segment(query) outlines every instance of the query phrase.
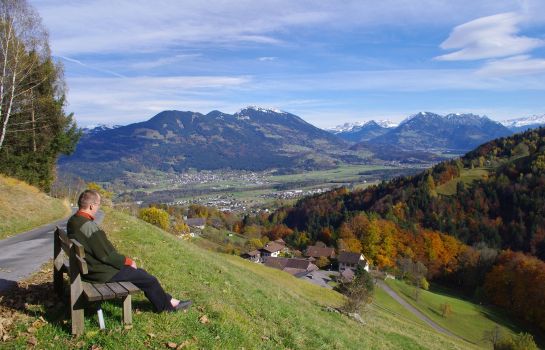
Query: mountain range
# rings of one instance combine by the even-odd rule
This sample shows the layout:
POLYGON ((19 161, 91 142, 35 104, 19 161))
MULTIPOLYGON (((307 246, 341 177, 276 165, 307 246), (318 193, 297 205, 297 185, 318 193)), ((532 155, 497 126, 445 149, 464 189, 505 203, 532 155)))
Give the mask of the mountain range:
POLYGON ((297 116, 283 111, 253 107, 248 107, 232 115, 216 111, 205 114, 188 111, 163 111, 147 121, 114 128, 93 129, 84 134, 72 156, 63 158, 59 161, 60 168, 84 178, 99 181, 107 181, 120 177, 124 171, 139 172, 146 169, 155 169, 163 171, 179 171, 190 168, 211 170, 226 168, 252 170, 277 169, 315 169, 332 167, 342 161, 363 160, 347 153, 348 146, 347 142, 326 131, 313 126, 297 116))
MULTIPOLYGON (((59 161, 60 170, 75 174, 87 180, 100 181, 110 181, 120 177, 127 171, 140 172, 144 170, 181 171, 185 169, 210 170, 227 168, 250 170, 276 169, 285 172, 330 168, 342 163, 363 163, 389 161, 409 163, 425 163, 442 161, 450 155, 460 155, 492 139, 512 135, 513 131, 500 123, 474 114, 451 114, 444 116, 428 112, 420 112, 409 117, 398 125, 388 121, 371 121, 357 125, 346 125, 336 130, 322 130, 308 123, 296 115, 283 111, 254 107, 247 107, 234 114, 213 111, 206 114, 188 111, 164 111, 145 121, 124 126, 106 125, 86 129, 74 154, 59 161)), ((537 117, 504 122, 513 128, 530 127, 544 120, 537 117)))
MULTIPOLYGON (((372 120, 364 122, 345 123, 332 128, 324 129, 350 142, 355 142, 368 141, 372 140, 376 137, 381 136, 398 127, 416 117, 423 116, 437 116, 437 114, 426 112, 421 112, 407 118, 400 123, 396 123, 388 120, 372 120)), ((505 120, 497 122, 507 128, 513 133, 519 132, 543 126, 545 126, 545 115, 540 116, 534 115, 534 116, 505 120)), ((456 124, 469 124, 463 119, 472 120, 478 120, 484 118, 489 119, 486 117, 481 117, 470 114, 455 114, 450 114, 444 117, 446 121, 451 123, 457 119, 456 124), (471 118, 471 116, 476 117, 478 118, 471 118)))

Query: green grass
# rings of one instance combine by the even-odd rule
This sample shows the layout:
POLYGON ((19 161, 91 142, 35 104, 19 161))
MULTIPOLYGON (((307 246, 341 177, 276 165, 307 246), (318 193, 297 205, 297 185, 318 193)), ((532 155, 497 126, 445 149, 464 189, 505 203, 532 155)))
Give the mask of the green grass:
POLYGON ((387 284, 409 303, 435 322, 453 333, 481 346, 490 346, 483 341, 483 334, 498 325, 505 334, 514 334, 523 331, 502 312, 494 308, 476 304, 467 300, 464 300, 444 289, 435 288, 429 291, 422 290, 417 303, 414 298, 414 287, 409 285, 402 281, 387 280, 387 284), (440 305, 445 303, 451 304, 452 310, 452 314, 446 318, 441 315, 441 309, 440 305))
POLYGON ((70 209, 67 203, 61 200, 50 197, 43 193, 38 189, 23 182, 22 181, 0 175, 0 239, 6 238, 13 235, 51 222, 62 218, 70 214, 70 209))
POLYGON ((489 173, 489 169, 485 168, 475 168, 473 169, 463 169, 459 177, 453 179, 441 185, 436 188, 437 193, 440 194, 450 196, 455 194, 457 185, 459 182, 463 182, 466 186, 474 181, 481 179, 489 173))
MULTIPOLYGON (((369 307, 363 315, 364 325, 344 315, 323 310, 327 306, 338 307, 343 301, 343 295, 295 278, 289 274, 244 260, 238 257, 211 252, 179 239, 135 218, 116 211, 108 211, 103 226, 118 249, 135 259, 138 264, 157 276, 167 291, 178 297, 192 299, 195 305, 188 313, 158 314, 151 312, 151 306, 142 295, 136 296, 132 306, 143 311, 135 313, 133 329, 127 331, 120 325, 121 311, 119 304, 105 303, 103 307, 106 316, 107 332, 99 332, 95 314, 90 313, 86 320, 86 335, 73 339, 69 333, 69 325, 62 322, 63 308, 46 308, 39 303, 28 306, 33 310, 33 317, 42 316, 49 322, 35 333, 39 348, 61 349, 78 348, 88 349, 95 344, 107 349, 165 348, 165 343, 171 341, 178 344, 189 341, 188 349, 419 349, 471 349, 470 344, 438 334, 426 327, 375 307, 369 307), (211 322, 203 324, 198 321, 205 314, 211 322)), ((19 325, 20 335, 15 339, 1 345, 6 348, 25 348, 28 337, 24 331, 29 323, 19 325)), ((383 294, 377 293, 377 305, 392 306, 383 294)))
POLYGON ((395 300, 381 288, 375 285, 375 291, 373 303, 372 305, 378 309, 379 309, 403 320, 407 322, 420 325, 424 327, 428 327, 426 323, 421 320, 409 311, 395 300))

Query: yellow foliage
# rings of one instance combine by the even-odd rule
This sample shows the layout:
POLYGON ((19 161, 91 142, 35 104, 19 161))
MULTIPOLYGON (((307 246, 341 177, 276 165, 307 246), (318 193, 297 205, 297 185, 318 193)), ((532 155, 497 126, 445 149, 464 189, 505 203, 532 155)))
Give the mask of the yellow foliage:
POLYGON ((139 213, 139 218, 149 223, 159 227, 164 230, 167 230, 169 227, 169 217, 168 213, 164 210, 153 207, 149 208, 141 209, 139 213))

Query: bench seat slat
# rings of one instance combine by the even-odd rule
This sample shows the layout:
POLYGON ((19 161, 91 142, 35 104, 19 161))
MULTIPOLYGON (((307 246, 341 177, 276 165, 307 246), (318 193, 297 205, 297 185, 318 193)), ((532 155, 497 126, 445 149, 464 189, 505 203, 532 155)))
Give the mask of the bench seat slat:
POLYGON ((118 282, 131 294, 133 294, 137 292, 141 291, 139 288, 132 283, 130 282, 118 282))
POLYGON ((92 284, 85 282, 82 283, 84 293, 87 298, 88 301, 97 301, 102 300, 102 294, 98 291, 96 289, 92 284))
POLYGON ((93 284, 93 285, 96 289, 102 296, 102 300, 116 299, 116 294, 105 284, 93 284))
POLYGON ((107 286, 115 293, 117 298, 121 298, 127 296, 129 293, 130 292, 123 287, 123 286, 116 282, 112 283, 106 283, 107 286))

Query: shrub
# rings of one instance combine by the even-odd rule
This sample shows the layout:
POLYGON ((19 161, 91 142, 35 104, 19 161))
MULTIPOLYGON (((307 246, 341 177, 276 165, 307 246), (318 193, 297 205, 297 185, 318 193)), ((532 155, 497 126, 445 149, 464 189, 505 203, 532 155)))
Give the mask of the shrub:
POLYGON ((360 266, 356 271, 355 277, 352 282, 344 283, 337 289, 344 294, 347 298, 344 304, 341 308, 344 312, 348 313, 359 312, 361 308, 371 302, 374 290, 374 283, 371 275, 360 266))
POLYGON ((496 344, 494 346, 494 350, 539 350, 531 334, 525 333, 521 333, 514 336, 507 336, 502 339, 496 344))
POLYGON ((139 218, 164 230, 167 230, 169 227, 169 217, 168 213, 164 210, 153 207, 149 208, 141 209, 139 213, 139 218))
POLYGON ((452 313, 452 306, 448 303, 444 303, 440 305, 441 313, 441 314, 444 318, 448 318, 452 313))

